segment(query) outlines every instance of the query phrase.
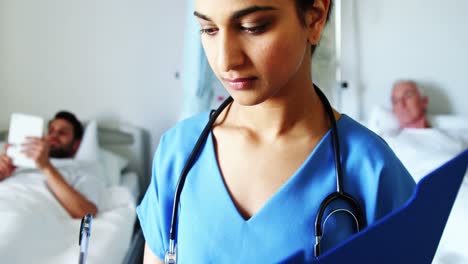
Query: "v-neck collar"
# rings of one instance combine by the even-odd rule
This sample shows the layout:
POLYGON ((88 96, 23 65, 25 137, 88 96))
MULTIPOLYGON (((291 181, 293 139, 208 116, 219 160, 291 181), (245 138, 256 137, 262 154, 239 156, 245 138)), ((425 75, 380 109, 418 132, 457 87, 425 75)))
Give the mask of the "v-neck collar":
MULTIPOLYGON (((249 218, 245 219, 240 212, 238 208, 235 204, 231 195, 228 190, 220 169, 214 145, 213 134, 211 131, 206 142, 207 156, 211 160, 210 164, 214 164, 215 167, 213 171, 216 175, 214 175, 215 184, 219 186, 221 190, 220 190, 223 200, 227 200, 228 206, 227 212, 234 214, 234 218, 246 224, 254 224, 259 221, 261 222, 262 215, 268 215, 267 211, 277 208, 274 205, 283 199, 283 196, 289 193, 288 190, 294 187, 295 184, 303 173, 304 169, 314 158, 317 152, 321 151, 321 149, 327 147, 325 142, 329 142, 328 138, 330 138, 331 130, 330 128, 321 139, 317 145, 312 151, 307 158, 301 165, 289 178, 262 206, 262 207, 249 218)), ((339 127, 341 122, 345 117, 344 113, 338 121, 337 119, 337 128, 339 127)))

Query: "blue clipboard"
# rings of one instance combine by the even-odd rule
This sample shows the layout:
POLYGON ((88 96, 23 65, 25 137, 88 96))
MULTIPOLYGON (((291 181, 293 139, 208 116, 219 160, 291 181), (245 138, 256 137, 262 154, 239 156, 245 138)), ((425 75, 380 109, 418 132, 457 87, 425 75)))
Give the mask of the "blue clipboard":
POLYGON ((454 202, 467 170, 468 160, 468 149, 426 176, 418 183, 412 196, 404 206, 379 220, 367 228, 351 237, 345 242, 323 254, 313 262, 319 264, 342 263, 421 263, 431 263, 433 259, 454 202))

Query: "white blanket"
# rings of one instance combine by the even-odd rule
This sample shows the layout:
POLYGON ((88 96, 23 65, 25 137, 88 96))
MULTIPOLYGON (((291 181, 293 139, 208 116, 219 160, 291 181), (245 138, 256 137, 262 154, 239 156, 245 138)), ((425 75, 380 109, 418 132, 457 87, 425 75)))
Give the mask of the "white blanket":
POLYGON ((440 166, 460 153, 467 147, 463 137, 463 133, 457 133, 439 129, 405 129, 401 130, 382 133, 381 135, 403 163, 417 183, 423 177, 433 170, 440 166))
POLYGON ((468 235, 468 187, 467 174, 465 174, 465 180, 459 192, 453 207, 443 234, 437 251, 433 263, 436 264, 464 264, 468 263, 468 243, 466 242, 468 235))
MULTIPOLYGON (((51 193, 44 182, 43 176, 36 172, 33 171, 12 177, 0 182, 0 263, 24 263, 51 264, 74 263, 78 262, 79 252, 78 238, 79 238, 80 219, 72 219, 51 193)), ((135 206, 134 199, 126 189, 121 187, 111 187, 106 190, 105 198, 101 209, 97 216, 93 219, 88 257, 88 263, 121 263, 129 246, 135 218, 135 206)))
MULTIPOLYGON (((393 131, 381 134, 417 182, 429 173, 457 155, 467 148, 466 138, 468 134, 468 131, 456 130, 451 131, 439 129, 405 129, 403 130, 393 131)), ((466 240, 468 236, 468 174, 467 172, 451 212, 445 229, 433 262, 436 264, 455 264, 468 263, 468 244, 466 240)))

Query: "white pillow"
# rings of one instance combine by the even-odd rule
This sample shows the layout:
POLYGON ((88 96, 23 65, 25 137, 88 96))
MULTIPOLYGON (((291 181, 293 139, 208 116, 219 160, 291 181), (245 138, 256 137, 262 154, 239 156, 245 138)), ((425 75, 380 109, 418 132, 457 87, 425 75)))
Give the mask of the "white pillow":
POLYGON ((377 106, 372 109, 367 123, 367 127, 376 133, 379 134, 383 132, 394 131, 399 129, 399 123, 392 110, 383 106, 377 106))
POLYGON ((463 130, 468 131, 468 118, 458 115, 430 115, 428 116, 429 122, 433 127, 444 129, 446 130, 457 131, 463 130))
POLYGON ((103 175, 106 183, 110 186, 120 185, 120 181, 122 172, 128 165, 128 160, 118 155, 104 149, 100 149, 100 155, 101 175, 103 175))
MULTIPOLYGON (((468 144, 468 118, 458 115, 448 114, 442 115, 432 114, 428 114, 427 116, 429 124, 434 128, 441 129, 447 132, 449 132, 453 135, 457 135, 465 144, 468 144)), ((392 110, 383 106, 375 106, 372 110, 368 120, 366 123, 367 127, 376 133, 381 135, 394 132, 399 130, 399 123, 392 110)))
POLYGON ((77 160, 88 161, 99 161, 99 152, 98 135, 97 122, 94 120, 88 123, 85 129, 83 137, 81 141, 80 146, 74 158, 77 160))
POLYGON ((88 123, 85 130, 80 146, 74 158, 81 161, 91 161, 99 163, 99 172, 100 176, 107 186, 120 185, 120 178, 122 170, 126 168, 128 164, 128 160, 118 155, 106 150, 100 148, 98 140, 98 127, 97 122, 94 120, 88 123))

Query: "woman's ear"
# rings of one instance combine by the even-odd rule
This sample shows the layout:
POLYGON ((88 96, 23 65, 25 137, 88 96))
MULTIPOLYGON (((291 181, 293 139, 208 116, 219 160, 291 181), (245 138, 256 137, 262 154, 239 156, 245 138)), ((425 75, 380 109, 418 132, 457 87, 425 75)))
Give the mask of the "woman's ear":
POLYGON ((312 8, 306 12, 306 26, 308 30, 308 40, 311 45, 317 45, 321 38, 322 32, 327 21, 328 11, 330 7, 331 1, 329 0, 315 0, 312 8))

